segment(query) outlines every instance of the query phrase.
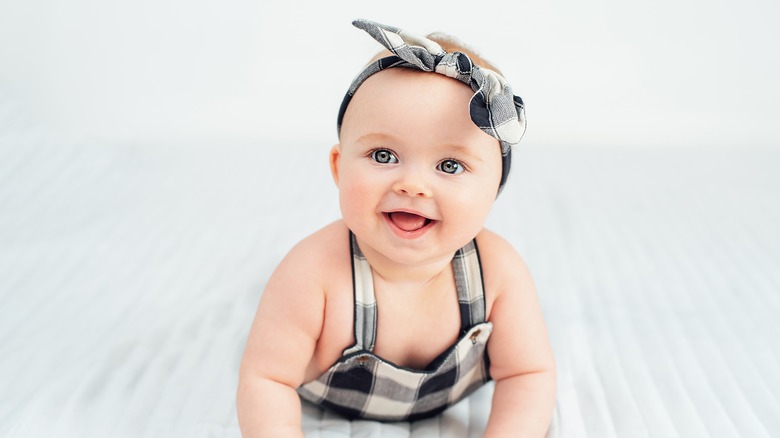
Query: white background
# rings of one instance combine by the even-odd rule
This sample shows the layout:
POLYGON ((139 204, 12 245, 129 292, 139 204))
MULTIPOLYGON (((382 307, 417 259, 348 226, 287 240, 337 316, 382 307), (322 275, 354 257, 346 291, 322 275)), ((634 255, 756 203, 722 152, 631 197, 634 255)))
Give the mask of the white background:
POLYGON ((527 104, 529 124, 527 144, 650 146, 776 146, 780 139, 776 125, 780 95, 779 3, 768 0, 542 1, 483 2, 357 1, 140 0, 132 1, 65 0, 1 1, 0 6, 0 99, 9 99, 27 119, 77 138, 110 142, 187 142, 297 140, 328 145, 336 141, 334 122, 338 105, 350 80, 380 46, 349 23, 359 16, 422 33, 441 30, 458 36, 500 67, 527 104))
MULTIPOLYGON (((360 16, 425 33, 439 29, 459 36, 501 67, 528 105, 529 131, 516 153, 507 188, 498 199, 487 224, 521 252, 534 276, 558 366, 558 406, 554 428, 560 437, 699 436, 780 437, 780 322, 780 195, 779 64, 778 2, 698 0, 639 2, 625 0, 509 2, 395 2, 393 7, 367 6, 367 2, 147 0, 0 0, 0 436, 5 438, 70 437, 238 437, 235 392, 240 358, 257 302, 271 272, 294 243, 339 216, 336 187, 330 182, 326 151, 335 140, 336 111, 350 80, 380 46, 349 22, 360 16)), ((440 434, 413 431, 417 426, 346 421, 304 412, 304 427, 314 436, 353 431, 405 437, 459 437, 487 418, 486 403, 477 401, 430 423, 440 434)))

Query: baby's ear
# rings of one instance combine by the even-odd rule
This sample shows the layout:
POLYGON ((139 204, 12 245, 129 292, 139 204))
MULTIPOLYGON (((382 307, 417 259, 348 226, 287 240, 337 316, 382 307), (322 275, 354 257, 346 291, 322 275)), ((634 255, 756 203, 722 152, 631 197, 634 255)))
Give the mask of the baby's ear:
POLYGON ((340 148, 340 144, 336 144, 331 148, 330 155, 330 165, 331 173, 334 181, 338 186, 339 180, 340 148))

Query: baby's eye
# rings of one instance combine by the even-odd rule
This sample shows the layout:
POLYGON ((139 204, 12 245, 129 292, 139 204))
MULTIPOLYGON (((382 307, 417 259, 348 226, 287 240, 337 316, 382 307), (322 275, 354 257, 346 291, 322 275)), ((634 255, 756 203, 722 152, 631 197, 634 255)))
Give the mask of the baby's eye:
POLYGON ((371 152, 371 158, 375 161, 382 164, 386 164, 397 163, 398 161, 394 154, 390 150, 384 149, 377 149, 371 152))
POLYGON ((457 161, 452 159, 444 160, 437 165, 437 169, 445 173, 450 174, 459 174, 465 170, 463 165, 457 161))

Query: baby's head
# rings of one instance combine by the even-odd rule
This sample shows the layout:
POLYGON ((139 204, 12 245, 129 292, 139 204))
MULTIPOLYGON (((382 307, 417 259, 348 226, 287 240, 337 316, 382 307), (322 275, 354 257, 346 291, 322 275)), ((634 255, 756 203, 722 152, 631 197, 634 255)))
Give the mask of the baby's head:
POLYGON ((367 31, 397 56, 383 57, 372 63, 355 79, 339 111, 339 143, 331 151, 331 168, 339 189, 342 212, 347 225, 357 236, 372 246, 400 238, 404 245, 395 245, 396 249, 417 248, 414 261, 421 262, 419 248, 451 252, 473 239, 483 226, 497 193, 503 185, 509 169, 511 145, 519 141, 525 126, 522 104, 499 74, 484 66, 485 62, 450 39, 418 37, 396 29, 358 20, 355 25, 367 31))
POLYGON ((514 95, 511 88, 498 70, 452 37, 441 34, 434 34, 424 37, 390 26, 364 20, 355 20, 352 25, 364 30, 388 49, 375 57, 354 80, 343 101, 338 114, 338 129, 340 134, 342 122, 352 98, 367 78, 386 69, 398 67, 434 73, 454 79, 468 86, 473 92, 468 108, 472 122, 482 130, 499 141, 502 157, 502 173, 499 189, 499 193, 506 181, 511 163, 511 146, 518 143, 523 135, 526 125, 523 100, 519 97, 514 95))

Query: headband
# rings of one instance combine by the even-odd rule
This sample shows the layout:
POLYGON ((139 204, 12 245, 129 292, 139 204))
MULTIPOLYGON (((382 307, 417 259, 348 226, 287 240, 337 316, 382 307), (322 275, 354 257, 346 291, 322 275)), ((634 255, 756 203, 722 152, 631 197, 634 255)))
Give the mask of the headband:
POLYGON ((474 92, 469 104, 470 117, 474 124, 485 133, 499 140, 502 156, 502 175, 499 187, 499 192, 507 180, 511 161, 511 145, 518 144, 524 133, 526 124, 523 99, 513 94, 511 87, 501 75, 489 69, 475 65, 466 54, 459 52, 446 53, 438 43, 425 37, 413 34, 395 27, 360 19, 351 23, 356 27, 365 31, 394 54, 371 63, 355 78, 343 100, 338 114, 337 127, 339 133, 346 110, 352 98, 362 83, 369 77, 387 68, 400 67, 411 68, 427 72, 434 72, 457 80, 471 87, 474 92))

